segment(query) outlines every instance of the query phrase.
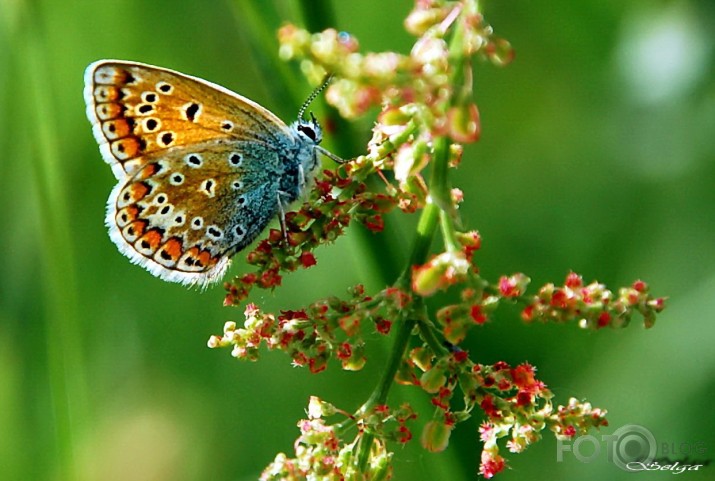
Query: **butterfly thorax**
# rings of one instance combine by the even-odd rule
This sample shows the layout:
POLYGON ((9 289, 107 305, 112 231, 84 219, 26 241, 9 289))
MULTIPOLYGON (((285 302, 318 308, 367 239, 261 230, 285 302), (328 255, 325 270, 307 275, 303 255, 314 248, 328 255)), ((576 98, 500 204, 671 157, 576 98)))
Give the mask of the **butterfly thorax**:
POLYGON ((300 119, 292 124, 289 128, 292 134, 293 145, 285 149, 281 159, 284 169, 280 182, 281 202, 286 205, 298 199, 312 180, 319 164, 317 152, 317 147, 322 139, 322 130, 315 119, 307 120, 300 119))

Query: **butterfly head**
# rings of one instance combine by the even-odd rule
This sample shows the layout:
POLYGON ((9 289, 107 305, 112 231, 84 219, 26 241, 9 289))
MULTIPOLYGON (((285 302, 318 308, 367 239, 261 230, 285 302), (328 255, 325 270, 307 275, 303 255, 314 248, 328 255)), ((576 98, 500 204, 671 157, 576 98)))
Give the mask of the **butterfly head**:
POLYGON ((318 145, 322 140, 322 130, 317 120, 311 111, 309 120, 304 119, 304 114, 310 104, 328 85, 332 78, 332 74, 328 74, 321 85, 316 88, 313 91, 300 108, 298 115, 298 119, 291 127, 298 135, 298 136, 304 140, 312 142, 313 145, 318 145))
POLYGON ((317 145, 322 141, 322 128, 311 111, 309 120, 301 118, 291 126, 298 136, 308 142, 317 145))

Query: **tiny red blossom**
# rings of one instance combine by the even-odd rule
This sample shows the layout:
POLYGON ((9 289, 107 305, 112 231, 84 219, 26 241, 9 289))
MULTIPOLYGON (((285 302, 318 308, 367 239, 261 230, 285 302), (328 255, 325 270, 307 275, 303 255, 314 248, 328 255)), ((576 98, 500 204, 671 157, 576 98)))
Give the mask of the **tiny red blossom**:
POLYGON ((532 404, 532 395, 527 392, 518 392, 516 398, 516 402, 518 406, 522 406, 523 407, 528 406, 532 404))
POLYGON ((529 364, 522 364, 511 370, 512 379, 514 383, 520 390, 529 392, 532 391, 537 384, 534 373, 534 368, 529 364))
POLYGON ((305 252, 301 254, 300 259, 301 265, 305 268, 312 267, 310 266, 316 265, 317 262, 315 256, 310 252, 305 252))
POLYGON ((469 355, 467 351, 460 350, 456 352, 452 355, 457 363, 461 363, 464 362, 469 359, 469 355))
POLYGON ((411 431, 405 426, 400 426, 397 431, 401 434, 398 438, 398 442, 404 444, 410 441, 413 437, 411 431))
POLYGON ((323 371, 327 368, 327 361, 322 357, 317 358, 310 358, 308 363, 311 373, 316 374, 323 371))
POLYGON ((480 404, 481 409, 485 412, 485 414, 491 418, 500 418, 501 416, 499 411, 494 404, 492 396, 486 395, 480 404))
POLYGON ((345 343, 341 344, 336 354, 337 357, 342 360, 349 359, 352 355, 352 349, 349 343, 345 343))
POLYGON ((508 379, 504 378, 500 379, 497 385, 497 389, 504 391, 510 390, 512 388, 512 384, 508 379))
POLYGON ((389 334, 390 330, 391 330, 392 322, 386 319, 380 319, 380 320, 376 322, 376 328, 379 333, 385 335, 389 334))
POLYGON ((261 286, 265 288, 272 287, 276 287, 281 285, 282 280, 282 276, 278 274, 277 270, 270 269, 264 272, 261 276, 260 282, 261 286))
POLYGON ((647 285, 644 281, 640 280, 638 280, 633 283, 632 287, 637 291, 641 293, 643 293, 647 291, 647 285))
POLYGON ((497 454, 492 455, 492 454, 485 450, 482 453, 480 468, 480 473, 487 479, 489 479, 503 470, 505 466, 505 462, 504 458, 497 454))
POLYGON ((565 285, 573 290, 582 286, 582 277, 574 272, 570 272, 567 276, 566 278, 565 285))
POLYGON ((470 315, 472 319, 475 323, 480 325, 485 323, 487 319, 486 315, 482 311, 481 305, 472 305, 470 309, 470 315))
POLYGON ((494 370, 497 371, 508 369, 510 369, 510 367, 508 363, 504 361, 497 361, 493 366, 494 370))
POLYGON ((375 215, 364 219, 363 223, 367 228, 373 232, 381 232, 384 228, 384 221, 381 215, 375 215))

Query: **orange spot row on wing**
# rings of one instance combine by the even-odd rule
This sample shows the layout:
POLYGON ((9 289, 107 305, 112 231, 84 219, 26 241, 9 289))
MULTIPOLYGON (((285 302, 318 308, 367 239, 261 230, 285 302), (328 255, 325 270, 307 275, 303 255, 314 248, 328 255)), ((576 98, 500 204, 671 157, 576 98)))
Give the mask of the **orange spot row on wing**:
POLYGON ((142 152, 142 147, 138 139, 133 137, 129 137, 112 142, 111 146, 112 152, 119 160, 124 160, 138 156, 142 152))
POLYGON ((133 129, 132 129, 128 120, 123 118, 119 118, 119 119, 107 121, 102 124, 102 128, 105 135, 108 139, 118 139, 126 137, 133 133, 133 129))
POLYGON ((172 262, 176 263, 183 253, 182 248, 182 243, 177 237, 173 237, 166 241, 160 249, 170 256, 172 262))
POLYGON ((149 178, 153 176, 162 169, 158 163, 154 162, 143 167, 138 175, 138 178, 144 180, 149 178))
POLYGON ((109 120, 118 118, 123 116, 123 109, 121 105, 117 103, 111 102, 104 102, 106 103, 101 103, 96 106, 95 110, 99 119, 104 120, 109 120))
POLYGON ((143 249, 150 250, 151 252, 155 252, 161 244, 162 238, 162 233, 157 229, 150 229, 142 236, 141 236, 137 242, 141 245, 143 249))
POLYGON ((150 189, 148 185, 143 182, 133 182, 129 188, 131 199, 136 202, 144 198, 149 193, 150 189))
POLYGON ((193 267, 209 268, 216 264, 219 258, 212 258, 210 252, 206 250, 200 250, 198 247, 194 246, 187 251, 186 255, 187 259, 184 261, 189 265, 193 267))

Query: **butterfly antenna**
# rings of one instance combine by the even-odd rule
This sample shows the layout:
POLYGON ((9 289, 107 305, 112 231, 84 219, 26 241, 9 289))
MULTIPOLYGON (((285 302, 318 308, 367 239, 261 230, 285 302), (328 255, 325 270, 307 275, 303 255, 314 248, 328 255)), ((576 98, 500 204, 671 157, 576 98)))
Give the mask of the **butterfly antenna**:
POLYGON ((313 91, 306 100, 301 107, 298 113, 298 118, 303 119, 304 114, 307 108, 318 95, 325 89, 332 79, 334 75, 331 73, 327 73, 321 85, 314 89, 313 91))

